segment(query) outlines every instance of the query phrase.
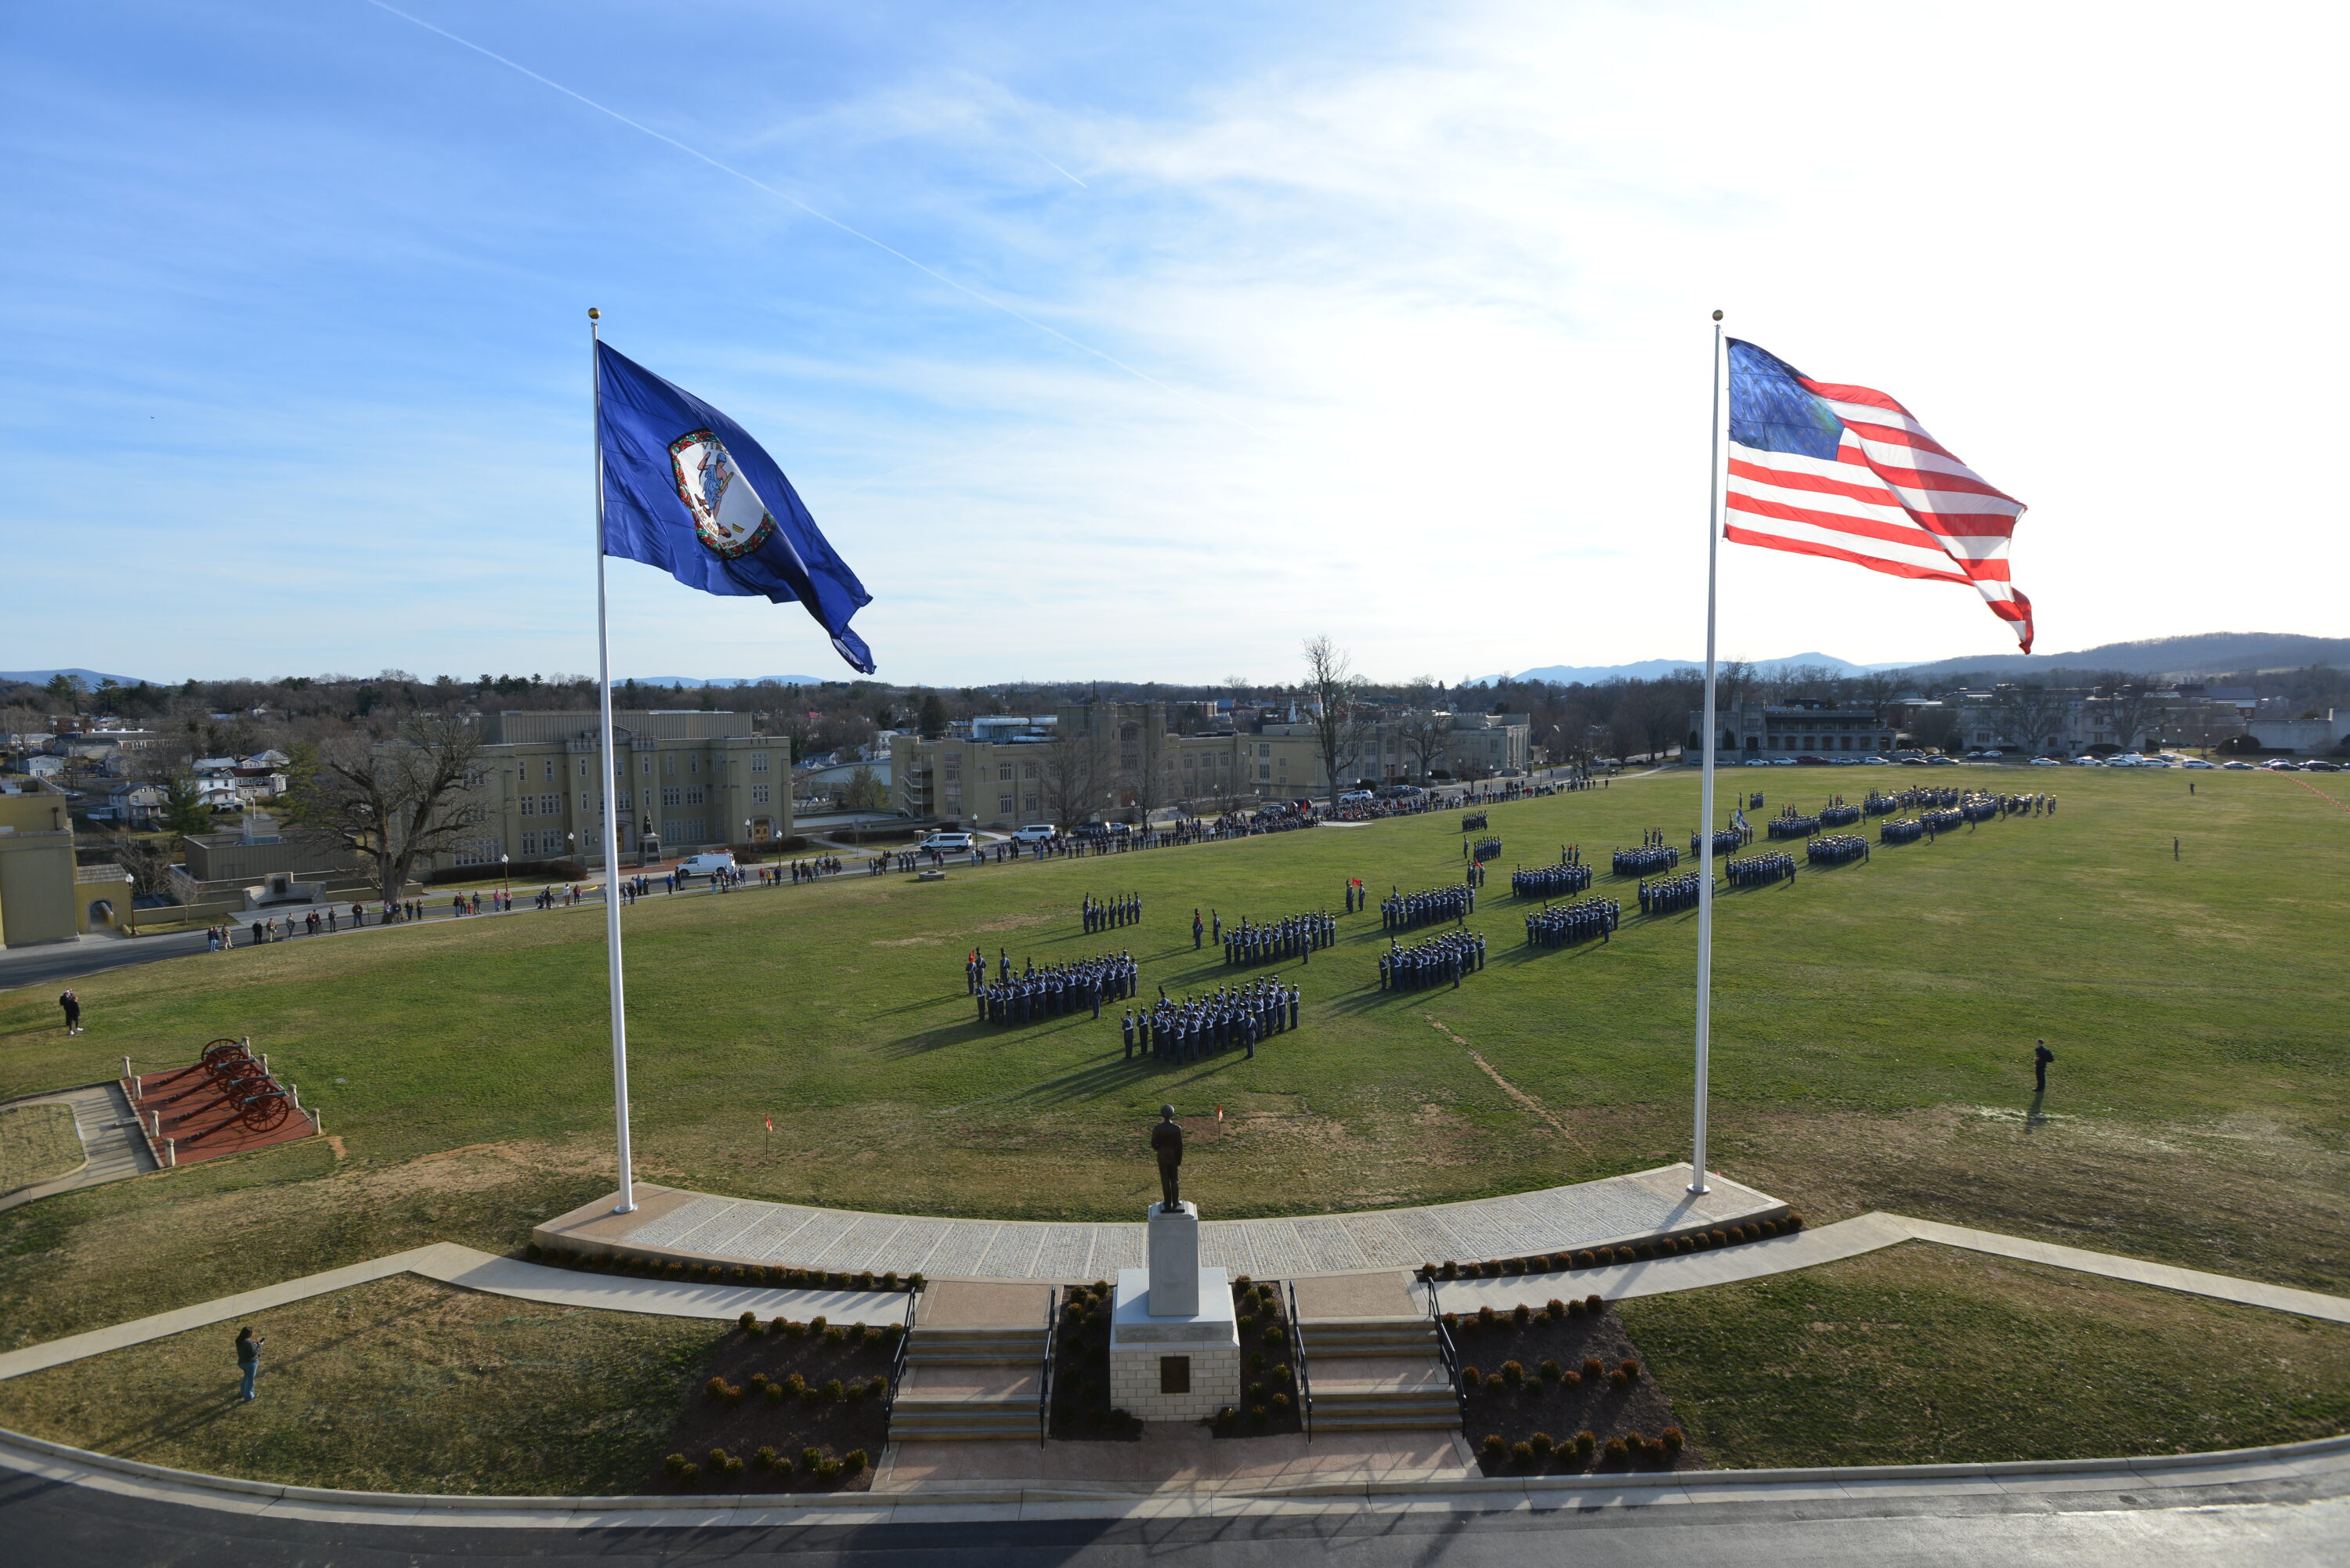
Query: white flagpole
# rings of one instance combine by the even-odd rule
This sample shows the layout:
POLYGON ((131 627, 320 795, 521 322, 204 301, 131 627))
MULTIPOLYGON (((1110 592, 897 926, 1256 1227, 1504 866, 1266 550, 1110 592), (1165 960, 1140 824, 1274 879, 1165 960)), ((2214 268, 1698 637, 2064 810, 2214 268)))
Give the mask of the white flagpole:
POLYGON ((1714 337, 1711 367, 1713 396, 1708 542, 1704 687, 1699 867, 1700 877, 1697 969, 1694 1114, 1691 1194, 1707 1192, 1707 1151, 1713 898, 1713 821, 1717 732, 1716 702, 1716 602, 1717 562, 1724 485, 1724 414, 1722 311, 1713 311, 1714 337))
POLYGON ((598 701, 601 786, 597 797, 600 805, 609 1009, 613 1064, 619 1179, 617 1212, 631 1212, 636 1207, 633 1195, 618 857, 615 748, 610 678, 604 531, 604 497, 600 442, 600 360, 598 349, 599 309, 589 307, 594 420, 590 446, 594 453, 595 541, 598 607, 598 701))

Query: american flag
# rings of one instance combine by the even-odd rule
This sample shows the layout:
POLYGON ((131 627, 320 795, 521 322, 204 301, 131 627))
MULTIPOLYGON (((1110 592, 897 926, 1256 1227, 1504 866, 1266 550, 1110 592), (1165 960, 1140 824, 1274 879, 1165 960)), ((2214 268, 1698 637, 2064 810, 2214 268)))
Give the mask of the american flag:
POLYGON ((1896 399, 1868 388, 1814 381, 1752 343, 1729 340, 1731 416, 1724 538, 1733 542, 1846 561, 1888 575, 1972 585, 2030 653, 2033 638, 2031 602, 2009 581, 2008 544, 2024 504, 1997 490, 1935 440, 1896 399))

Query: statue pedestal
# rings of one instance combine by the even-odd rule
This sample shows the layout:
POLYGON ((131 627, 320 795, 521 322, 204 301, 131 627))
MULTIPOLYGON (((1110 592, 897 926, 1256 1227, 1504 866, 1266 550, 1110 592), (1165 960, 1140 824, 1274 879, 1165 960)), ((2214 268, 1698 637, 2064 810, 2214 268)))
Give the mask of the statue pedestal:
POLYGON ((1189 1318, 1200 1311, 1199 1219, 1196 1205, 1185 1200, 1179 1212, 1170 1213, 1155 1203, 1147 1213, 1149 1314, 1154 1317, 1189 1318))
POLYGON ((1242 1404, 1242 1354, 1231 1289, 1222 1267, 1196 1268, 1192 1277, 1198 1310, 1177 1317, 1151 1310, 1164 1303, 1150 1270, 1120 1270, 1117 1279, 1109 1350, 1112 1406, 1146 1421, 1196 1422, 1214 1416, 1220 1408, 1242 1404))

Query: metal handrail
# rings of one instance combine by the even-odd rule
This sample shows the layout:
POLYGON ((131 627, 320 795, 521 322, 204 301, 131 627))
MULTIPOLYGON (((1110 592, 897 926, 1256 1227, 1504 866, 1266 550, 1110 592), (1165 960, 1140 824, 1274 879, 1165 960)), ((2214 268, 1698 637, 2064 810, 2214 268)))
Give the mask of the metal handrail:
POLYGON ((888 1395, 884 1408, 885 1428, 894 1410, 894 1405, 900 1389, 910 1352, 919 1293, 910 1287, 907 1292, 908 1301, 899 1340, 890 1367, 888 1395))
POLYGON ((1049 1435, 1050 1403, 1052 1396, 1059 1306, 1062 1287, 1055 1285, 1049 1290, 1048 1296, 1038 1414, 1040 1448, 1046 1446, 1049 1435))
POLYGON ((1305 1339, 1295 1292, 1294 1282, 1284 1282, 1289 1306, 1290 1331, 1295 1341, 1299 1404, 1306 1442, 1310 1445, 1313 1434, 1313 1405, 1305 1339))
POLYGON ((1442 1319, 1438 1282, 1432 1272, 1428 1280, 1430 1321, 1438 1335, 1440 1355, 1446 1367, 1460 1418, 1465 1428, 1466 1403, 1461 1382, 1461 1366, 1456 1345, 1442 1319))

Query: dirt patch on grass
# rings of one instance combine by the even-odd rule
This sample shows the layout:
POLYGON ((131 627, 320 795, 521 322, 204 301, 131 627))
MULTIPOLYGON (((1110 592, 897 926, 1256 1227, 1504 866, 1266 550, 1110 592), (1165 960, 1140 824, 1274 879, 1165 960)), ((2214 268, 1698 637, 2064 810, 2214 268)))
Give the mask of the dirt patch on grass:
POLYGON ((1020 929, 1050 923, 1054 917, 1039 914, 1007 914, 972 924, 969 929, 980 932, 1002 932, 1020 929))
POLYGON ((238 1401, 233 1323, 201 1329, 0 1383, 0 1424, 56 1441, 176 1468, 286 1483, 406 1492, 589 1496, 632 1490, 659 1458, 664 1430, 724 1326, 699 1321, 566 1308, 471 1293, 404 1275, 255 1314, 249 1321, 265 1342, 256 1402, 238 1401))
POLYGON ((608 1156, 583 1146, 565 1146, 524 1142, 503 1142, 469 1145, 425 1155, 394 1164, 367 1168, 353 1175, 359 1190, 373 1199, 433 1194, 469 1194, 511 1185, 517 1178, 559 1172, 584 1174, 608 1168, 608 1156))
POLYGON ((931 936, 916 936, 899 939, 876 939, 871 940, 869 945, 876 947, 891 948, 930 945, 943 945, 944 938, 931 936))

